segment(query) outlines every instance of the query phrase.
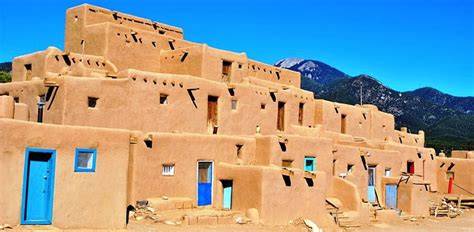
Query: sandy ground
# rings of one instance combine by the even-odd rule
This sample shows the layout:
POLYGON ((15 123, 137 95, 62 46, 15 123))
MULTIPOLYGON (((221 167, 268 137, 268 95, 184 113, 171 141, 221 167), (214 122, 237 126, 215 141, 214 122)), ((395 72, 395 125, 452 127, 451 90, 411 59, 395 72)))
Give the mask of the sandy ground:
MULTIPOLYGON (((323 229, 323 231, 367 231, 371 232, 380 231, 390 231, 407 232, 414 231, 418 232, 423 231, 459 231, 463 232, 468 231, 474 231, 474 209, 465 212, 460 216, 453 219, 446 217, 440 217, 436 218, 430 217, 413 221, 405 221, 401 220, 390 222, 376 222, 369 225, 356 228, 344 229, 340 228, 336 229, 323 229)), ((310 231, 303 225, 272 226, 264 225, 256 225, 248 224, 240 225, 236 224, 224 225, 201 225, 183 226, 179 225, 173 226, 160 223, 146 222, 132 222, 126 230, 106 230, 109 231, 126 231, 151 232, 174 231, 184 232, 197 231, 195 232, 213 231, 264 232, 303 232, 310 231)), ((17 226, 13 230, 9 229, 4 231, 36 231, 53 230, 58 231, 58 229, 51 226, 17 226)), ((70 231, 83 231, 81 230, 67 230, 70 231)))

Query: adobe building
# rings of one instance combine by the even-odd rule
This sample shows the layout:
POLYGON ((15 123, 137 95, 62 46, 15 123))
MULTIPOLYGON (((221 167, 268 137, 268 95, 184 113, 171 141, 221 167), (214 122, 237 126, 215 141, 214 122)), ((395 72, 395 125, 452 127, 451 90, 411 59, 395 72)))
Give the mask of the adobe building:
POLYGON ((467 171, 472 164, 464 159, 437 158, 434 149, 424 147, 424 131, 414 134, 408 133, 406 127, 395 131, 393 115, 382 112, 372 105, 349 105, 317 99, 312 92, 301 89, 299 73, 250 60, 245 54, 221 50, 185 40, 183 29, 86 4, 67 10, 64 52, 51 46, 45 50, 14 58, 12 83, 0 84, 0 206, 0 222, 13 225, 50 224, 63 229, 73 228, 112 229, 126 227, 127 207, 140 200, 164 196, 189 198, 193 208, 208 207, 241 211, 257 209, 262 224, 280 225, 296 218, 309 218, 321 226, 331 226, 335 223, 327 205, 349 213, 357 222, 368 223, 376 205, 379 209, 397 209, 411 215, 428 215, 428 201, 431 195, 446 191, 445 170, 439 165, 449 168, 450 162, 456 165, 447 172, 459 172, 461 185, 473 191, 472 172, 467 171))

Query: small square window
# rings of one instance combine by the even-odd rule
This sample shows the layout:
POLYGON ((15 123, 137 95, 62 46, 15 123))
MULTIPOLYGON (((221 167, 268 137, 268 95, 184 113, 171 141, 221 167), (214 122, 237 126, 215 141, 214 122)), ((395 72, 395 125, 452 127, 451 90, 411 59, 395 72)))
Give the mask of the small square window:
POLYGON ((304 171, 313 172, 315 171, 315 167, 316 159, 315 157, 306 156, 304 160, 305 164, 304 169, 304 171))
POLYGON ((261 108, 262 110, 266 108, 266 104, 262 103, 261 104, 261 108))
POLYGON ((91 108, 95 108, 97 104, 98 98, 94 97, 88 97, 88 107, 91 108))
POLYGON ((97 154, 96 149, 86 149, 78 148, 77 150, 76 148, 75 165, 75 172, 95 172, 97 154))
POLYGON ((353 170, 354 165, 352 164, 348 164, 347 167, 347 173, 351 173, 353 170))
POLYGON ((391 175, 391 168, 385 168, 385 175, 386 177, 390 177, 391 175))
POLYGON ((237 108, 237 100, 231 100, 231 108, 232 110, 236 110, 237 108))
POLYGON ((160 104, 164 104, 162 105, 168 104, 168 95, 166 94, 160 94, 160 104))
POLYGON ((162 167, 162 175, 165 176, 174 176, 175 170, 175 165, 173 164, 163 164, 162 167))

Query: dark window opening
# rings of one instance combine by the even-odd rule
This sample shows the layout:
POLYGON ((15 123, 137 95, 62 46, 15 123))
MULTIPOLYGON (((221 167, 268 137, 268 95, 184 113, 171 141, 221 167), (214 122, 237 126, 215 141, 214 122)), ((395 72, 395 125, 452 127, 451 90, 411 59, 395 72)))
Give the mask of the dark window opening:
POLYGON ((243 145, 241 144, 237 144, 236 147, 237 156, 240 160, 242 151, 243 145))
POLYGON ((413 161, 407 161, 407 173, 412 174, 416 173, 415 172, 415 166, 413 161))
POLYGON ((445 164, 446 163, 442 163, 440 166, 441 169, 445 164))
POLYGON ((25 69, 25 76, 26 80, 27 80, 31 79, 32 75, 32 64, 26 64, 24 65, 25 69))
POLYGON ((153 47, 156 47, 157 45, 155 41, 152 42, 153 47))
POLYGON ((314 182, 312 178, 305 178, 306 184, 307 182, 308 187, 313 187, 314 186, 314 182))
POLYGON ((291 180, 290 176, 284 175, 282 175, 283 181, 284 179, 285 186, 290 187, 291 185, 291 180))
POLYGON ((144 142, 147 148, 152 148, 153 146, 153 141, 151 140, 144 140, 144 142))
POLYGON ((401 137, 399 137, 399 140, 400 144, 403 144, 403 141, 401 137))
POLYGON ((158 31, 160 35, 164 35, 166 32, 167 31, 161 30, 158 31))
POLYGON ((363 113, 363 116, 366 121, 367 117, 366 113, 363 113))
POLYGON ((303 124, 304 107, 304 103, 299 103, 299 107, 298 120, 298 124, 301 125, 303 124))
POLYGON ((339 113, 338 107, 336 107, 334 108, 336 113, 339 113))
POLYGON ((208 107, 207 120, 208 128, 213 130, 213 134, 216 129, 218 124, 218 97, 214 96, 208 96, 208 107))
POLYGON ((229 91, 230 96, 234 96, 235 94, 235 89, 233 88, 228 88, 228 93, 229 91))
POLYGON ((352 164, 348 164, 347 167, 347 173, 351 173, 353 170, 354 165, 352 164))
POLYGON ((14 97, 14 101, 15 103, 19 103, 19 97, 14 97))
POLYGON ((238 68, 241 69, 242 69, 242 64, 238 64, 238 68))
POLYGON ((285 168, 292 168, 292 166, 293 160, 289 160, 286 159, 282 160, 282 167, 285 168))
POLYGON ((95 108, 97 104, 98 98, 94 97, 88 97, 88 107, 93 108, 95 108))
POLYGON ((263 102, 261 105, 261 109, 265 109, 266 107, 266 106, 263 102))
POLYGON ((342 114, 341 117, 341 133, 345 134, 346 132, 347 114, 346 116, 346 114, 342 114))
POLYGON ((422 157, 422 153, 418 152, 417 155, 420 160, 422 157))
POLYGON ((433 154, 430 154, 431 160, 434 160, 434 158, 433 154))
POLYGON ((275 72, 277 77, 277 80, 280 80, 280 73, 279 72, 275 72))
POLYGON ((222 78, 225 80, 229 80, 231 76, 231 72, 232 62, 224 60, 223 59, 222 66, 222 78))
POLYGON ((278 102, 277 122, 277 130, 282 131, 284 130, 284 125, 285 103, 283 102, 278 102))
POLYGON ((283 142, 279 142, 280 147, 282 152, 286 152, 287 150, 286 144, 283 142))
POLYGON ((166 94, 160 94, 160 104, 164 105, 167 104, 168 104, 168 95, 166 94))

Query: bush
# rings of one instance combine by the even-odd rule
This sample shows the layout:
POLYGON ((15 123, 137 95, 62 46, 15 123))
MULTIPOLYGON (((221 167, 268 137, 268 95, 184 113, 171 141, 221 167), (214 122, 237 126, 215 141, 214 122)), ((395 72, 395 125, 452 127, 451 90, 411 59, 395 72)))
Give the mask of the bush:
POLYGON ((0 74, 0 83, 4 83, 11 82, 11 75, 10 73, 1 71, 0 74))

